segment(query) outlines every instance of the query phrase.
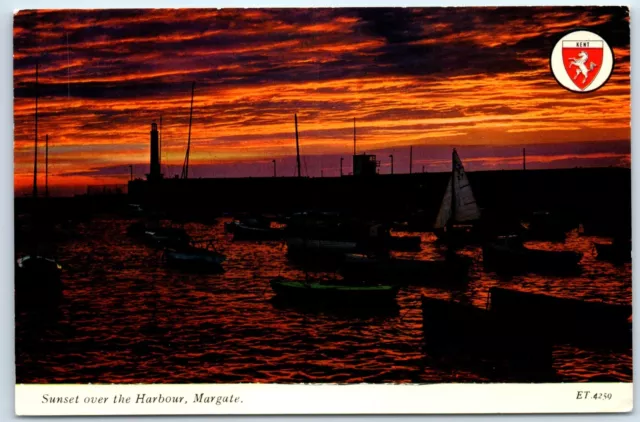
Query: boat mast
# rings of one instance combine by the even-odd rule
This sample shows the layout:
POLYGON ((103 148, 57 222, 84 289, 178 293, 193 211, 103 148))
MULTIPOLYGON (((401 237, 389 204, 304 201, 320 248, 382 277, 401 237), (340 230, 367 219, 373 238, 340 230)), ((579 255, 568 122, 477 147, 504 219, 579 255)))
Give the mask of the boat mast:
POLYGON ((45 196, 47 199, 49 195, 48 186, 48 134, 46 134, 45 141, 45 192, 45 196))
POLYGON ((301 165, 300 161, 299 140, 298 129, 297 118, 297 114, 294 114, 295 129, 296 141, 297 162, 297 177, 301 177, 301 165))
POLYGON ((456 208, 455 209, 456 202, 456 198, 455 185, 454 181, 456 176, 455 171, 455 162, 456 150, 457 149, 453 148, 452 157, 452 164, 451 187, 451 215, 448 224, 452 226, 455 218, 456 208))
POLYGON ((38 64, 36 61, 35 86, 35 137, 34 160, 33 185, 33 197, 36 198, 37 196, 37 172, 38 150, 38 64))
POLYGON ((188 141, 185 159, 183 166, 182 175, 182 179, 188 179, 188 172, 189 162, 190 148, 191 130, 192 126, 193 104, 194 99, 195 81, 192 84, 192 92, 190 112, 189 126, 188 137, 188 141))
POLYGON ((162 147, 162 116, 160 116, 159 135, 159 139, 158 158, 159 165, 158 166, 161 173, 161 167, 162 147))

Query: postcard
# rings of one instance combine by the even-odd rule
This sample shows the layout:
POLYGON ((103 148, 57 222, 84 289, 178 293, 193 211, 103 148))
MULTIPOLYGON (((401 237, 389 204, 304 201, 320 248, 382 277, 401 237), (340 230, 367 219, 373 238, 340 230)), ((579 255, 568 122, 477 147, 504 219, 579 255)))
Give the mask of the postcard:
POLYGON ((16 370, 15 409, 17 415, 589 413, 630 412, 633 405, 632 342, 630 55, 630 16, 628 7, 570 7, 279 8, 18 10, 14 16, 14 153, 16 370))

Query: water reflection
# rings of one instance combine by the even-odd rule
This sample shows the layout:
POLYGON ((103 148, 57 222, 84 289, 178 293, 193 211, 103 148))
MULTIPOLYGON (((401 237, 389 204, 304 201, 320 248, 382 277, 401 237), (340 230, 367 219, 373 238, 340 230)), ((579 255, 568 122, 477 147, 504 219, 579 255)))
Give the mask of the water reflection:
MULTIPOLYGON (((126 227, 133 221, 104 218, 80 226, 81 237, 59 245, 57 255, 64 268, 63 281, 66 291, 55 316, 41 317, 34 326, 32 314, 18 313, 16 320, 17 381, 21 383, 101 383, 260 382, 409 382, 413 383, 452 382, 515 381, 513 375, 435 359, 424 352, 420 300, 423 293, 435 298, 450 299, 484 308, 490 287, 499 286, 533 292, 626 304, 631 301, 631 265, 616 266, 596 259, 592 243, 604 238, 579 236, 577 232, 570 232, 565 243, 549 242, 527 242, 528 247, 582 251, 581 274, 551 277, 529 274, 505 277, 483 270, 481 248, 467 247, 459 252, 474 259, 468 281, 458 286, 404 286, 397 295, 397 308, 364 311, 301 307, 275 300, 268 283, 274 276, 303 277, 303 271, 288 260, 283 242, 232 242, 223 230, 224 220, 212 226, 190 223, 185 226, 190 235, 215 237, 218 250, 227 256, 224 274, 189 274, 164 267, 160 252, 125 236, 126 227)), ((631 381, 631 349, 625 347, 605 351, 567 345, 554 348, 554 377, 561 381, 617 380, 631 381)), ((433 234, 421 234, 423 244, 421 252, 398 252, 393 255, 418 259, 442 259, 445 249, 436 244, 433 234)))

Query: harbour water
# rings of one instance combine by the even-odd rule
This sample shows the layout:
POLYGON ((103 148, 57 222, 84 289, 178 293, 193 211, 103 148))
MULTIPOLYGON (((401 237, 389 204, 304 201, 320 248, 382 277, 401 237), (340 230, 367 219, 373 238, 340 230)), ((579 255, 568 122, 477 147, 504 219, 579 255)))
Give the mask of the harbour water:
MULTIPOLYGON (((364 314, 347 310, 341 312, 288 306, 274 302, 269 280, 278 275, 300 276, 302 271, 287 260, 285 242, 233 242, 223 229, 224 218, 212 225, 189 223, 184 226, 190 235, 216 238, 219 250, 226 255, 225 273, 217 275, 190 274, 164 267, 161 252, 127 236, 126 229, 133 221, 104 215, 78 226, 76 236, 58 244, 56 254, 63 269, 64 296, 54 313, 20 313, 16 315, 16 367, 18 383, 402 383, 520 382, 515 376, 494 373, 467 365, 442 364, 431 359, 422 349, 424 340, 420 300, 422 294, 485 306, 489 287, 498 286, 565 297, 629 304, 631 300, 631 263, 620 266, 596 260, 593 241, 608 242, 607 238, 580 235, 575 229, 564 243, 528 242, 529 247, 582 251, 582 274, 571 276, 545 276, 529 275, 505 278, 483 270, 481 248, 468 246, 460 252, 475 259, 468 283, 451 288, 414 285, 402 288, 397 298, 398 308, 364 314)), ((555 382, 632 381, 632 349, 590 349, 564 345, 553 347, 555 382)), ((422 233, 422 252, 395 254, 430 260, 445 253, 431 233, 422 233)))

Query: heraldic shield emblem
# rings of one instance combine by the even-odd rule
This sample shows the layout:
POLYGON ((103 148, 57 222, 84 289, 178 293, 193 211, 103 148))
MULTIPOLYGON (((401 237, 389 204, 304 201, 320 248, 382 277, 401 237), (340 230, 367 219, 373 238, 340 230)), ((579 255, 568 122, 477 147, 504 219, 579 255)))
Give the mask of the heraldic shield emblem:
POLYGON ((599 35, 590 31, 578 30, 569 33, 562 37, 555 45, 550 60, 551 70, 558 83, 568 90, 579 93, 591 92, 603 86, 609 78, 613 70, 614 60, 613 53, 606 41, 599 35))
POLYGON ((603 41, 572 40, 562 42, 562 55, 564 66, 569 76, 578 89, 583 90, 588 88, 601 70, 603 61, 604 44, 603 41))

